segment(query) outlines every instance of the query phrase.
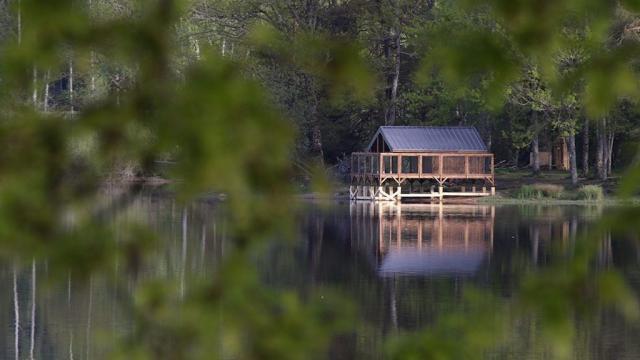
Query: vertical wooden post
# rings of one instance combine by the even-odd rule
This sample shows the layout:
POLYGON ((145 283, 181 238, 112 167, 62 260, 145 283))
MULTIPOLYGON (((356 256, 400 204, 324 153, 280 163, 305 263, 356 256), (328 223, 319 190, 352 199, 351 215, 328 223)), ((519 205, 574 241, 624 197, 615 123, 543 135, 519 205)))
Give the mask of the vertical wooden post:
POLYGON ((378 172, 378 185, 382 185, 382 181, 383 163, 383 158, 382 153, 379 153, 378 156, 379 165, 378 172))
POLYGON ((396 218, 395 220, 397 221, 396 230, 396 246, 399 250, 401 247, 401 215, 399 214, 399 210, 397 210, 396 213, 396 218))
POLYGON ((490 254, 492 253, 493 249, 494 232, 495 216, 495 206, 491 206, 491 217, 490 228, 490 232, 489 237, 490 235, 490 254))
POLYGON ((495 181, 494 164, 494 156, 492 153, 491 158, 491 170, 492 182, 495 187, 495 181))
POLYGON ((379 244, 378 251, 379 251, 378 255, 381 256, 381 255, 384 251, 384 237, 383 224, 384 218, 383 214, 382 205, 381 203, 378 203, 378 210, 377 214, 378 220, 378 240, 379 244))
POLYGON ((443 246, 443 207, 442 202, 440 202, 438 210, 438 245, 440 250, 442 250, 443 246))
POLYGON ((465 173, 465 177, 468 178, 469 176, 469 156, 465 154, 464 159, 465 173))
POLYGON ((465 252, 468 250, 469 240, 469 222, 467 219, 465 222, 464 232, 464 236, 465 252))
POLYGON ((421 155, 419 155, 418 158, 418 178, 422 178, 422 160, 423 156, 421 155))

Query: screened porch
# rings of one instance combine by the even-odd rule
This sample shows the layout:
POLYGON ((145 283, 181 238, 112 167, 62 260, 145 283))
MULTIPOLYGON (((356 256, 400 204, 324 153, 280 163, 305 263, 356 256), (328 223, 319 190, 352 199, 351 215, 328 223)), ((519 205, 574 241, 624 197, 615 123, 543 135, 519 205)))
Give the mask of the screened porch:
POLYGON ((441 181, 448 179, 484 179, 493 182, 494 170, 493 155, 485 153, 478 154, 444 153, 378 153, 362 152, 352 154, 351 161, 351 173, 352 179, 359 177, 363 178, 376 179, 381 183, 388 179, 395 179, 399 182, 406 179, 434 179, 441 181))

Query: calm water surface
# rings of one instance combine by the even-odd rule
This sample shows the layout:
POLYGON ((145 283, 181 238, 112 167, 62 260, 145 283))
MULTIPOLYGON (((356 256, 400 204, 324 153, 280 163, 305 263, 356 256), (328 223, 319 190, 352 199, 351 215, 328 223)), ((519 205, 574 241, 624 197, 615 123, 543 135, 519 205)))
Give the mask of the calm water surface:
MULTIPOLYGON (((470 287, 483 288, 505 300, 516 290, 522 272, 544 267, 558 247, 570 252, 578 236, 587 230, 606 210, 600 207, 437 205, 387 205, 336 203, 329 207, 307 204, 299 215, 297 240, 291 245, 273 244, 258 261, 262 278, 270 287, 295 289, 320 297, 326 288, 336 289, 357 306, 358 319, 352 332, 339 337, 332 344, 330 357, 341 359, 361 358, 366 359, 384 358, 383 343, 388 336, 429 326, 442 314, 460 307, 463 291, 470 287)), ((138 282, 152 278, 173 279, 183 294, 193 281, 211 276, 229 248, 228 223, 219 205, 202 202, 183 207, 167 197, 146 196, 138 199, 126 214, 113 219, 115 226, 123 221, 143 221, 164 236, 163 247, 137 278, 130 278, 126 289, 115 290, 104 277, 82 282, 73 278, 51 281, 46 262, 27 264, 5 264, 1 273, 4 290, 0 298, 2 329, 0 359, 101 359, 109 352, 108 341, 130 329, 131 323, 117 303, 118 291, 132 293, 138 282)), ((599 317, 577 332, 579 347, 576 358, 607 359, 640 359, 640 332, 637 325, 627 323, 614 313, 603 311, 599 317)), ((640 286, 640 247, 632 236, 621 238, 606 236, 601 244, 596 266, 620 268, 637 293, 640 286)), ((550 355, 541 344, 535 320, 518 325, 514 340, 490 357, 542 359, 550 355)))

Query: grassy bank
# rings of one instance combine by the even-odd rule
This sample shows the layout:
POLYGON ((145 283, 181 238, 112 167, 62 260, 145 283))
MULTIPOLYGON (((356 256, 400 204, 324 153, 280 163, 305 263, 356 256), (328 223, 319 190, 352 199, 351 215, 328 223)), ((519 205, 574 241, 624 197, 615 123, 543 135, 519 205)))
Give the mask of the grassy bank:
POLYGON ((640 199, 636 198, 630 199, 620 199, 614 196, 618 178, 612 177, 606 181, 588 178, 580 178, 578 187, 572 186, 567 172, 559 171, 546 171, 536 175, 532 174, 529 170, 501 170, 496 170, 496 178, 497 192, 495 197, 479 199, 481 203, 504 204, 537 204, 582 205, 594 204, 607 205, 640 205, 640 199))

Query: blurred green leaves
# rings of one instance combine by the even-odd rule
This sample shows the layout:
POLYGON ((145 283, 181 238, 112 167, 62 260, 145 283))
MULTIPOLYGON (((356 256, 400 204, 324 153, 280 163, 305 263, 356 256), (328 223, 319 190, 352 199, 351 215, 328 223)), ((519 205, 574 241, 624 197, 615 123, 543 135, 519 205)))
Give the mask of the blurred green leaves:
MULTIPOLYGON (((134 274, 152 253, 157 235, 132 222, 119 245, 105 214, 123 212, 140 187, 126 187, 124 195, 107 205, 99 201, 99 189, 117 161, 138 163, 144 173, 153 173, 156 161, 168 155, 177 162, 172 171, 179 199, 185 202, 209 190, 226 193, 234 242, 216 278, 182 294, 171 281, 141 281, 134 298, 124 300, 136 325, 118 347, 116 355, 122 358, 295 358, 322 357, 332 334, 350 329, 353 311, 335 296, 301 298, 298 294, 276 292, 261 285, 251 258, 255 242, 288 234, 293 224, 290 179, 293 173, 294 131, 242 62, 220 57, 213 45, 199 44, 198 62, 179 61, 176 49, 184 45, 173 31, 186 10, 178 2, 163 0, 148 2, 133 11, 135 16, 108 16, 97 21, 93 12, 73 1, 22 0, 18 10, 23 20, 20 38, 2 45, 0 112, 0 240, 2 254, 8 258, 48 258, 53 273, 89 275, 94 272, 108 272, 117 259, 134 274), (94 66, 121 66, 117 79, 127 74, 127 85, 108 86, 88 104, 72 104, 65 111, 42 113, 30 105, 34 69, 41 71, 77 66, 85 83, 94 66), (107 59, 96 65, 95 58, 107 59)), ((426 57, 420 74, 426 79, 439 71, 450 84, 487 91, 490 105, 502 100, 508 87, 521 78, 524 69, 534 64, 549 87, 537 94, 539 102, 553 100, 552 88, 584 89, 584 104, 590 116, 603 116, 620 97, 638 97, 635 44, 609 42, 610 30, 619 9, 616 3, 574 0, 558 1, 493 1, 465 8, 477 13, 452 12, 438 23, 427 25, 426 57), (586 50, 570 77, 558 69, 558 58, 569 45, 586 50)), ((528 277, 515 304, 502 304, 504 300, 467 293, 467 312, 443 316, 433 328, 391 341, 390 356, 398 358, 475 358, 504 341, 505 331, 522 313, 540 315, 558 356, 570 357, 573 311, 588 315, 603 306, 612 306, 632 319, 638 315, 636 299, 616 273, 593 270, 594 243, 586 239, 580 253, 565 266, 556 266, 528 277)), ((314 80, 304 84, 336 105, 348 99, 367 100, 375 90, 375 81, 368 70, 360 47, 351 41, 320 32, 300 31, 286 35, 266 25, 256 25, 245 40, 247 48, 279 67, 298 71, 314 80)), ((632 194, 638 185, 630 180, 623 186, 623 194, 632 194)), ((69 85, 70 69, 62 78, 52 80, 69 85)), ((638 9, 634 1, 622 3, 630 9, 638 9)), ((326 183, 315 181, 319 188, 327 189, 326 183)), ((516 130, 528 137, 528 128, 516 130)))
POLYGON ((593 118, 603 117, 620 98, 634 98, 638 96, 637 81, 638 75, 633 62, 637 57, 637 44, 634 39, 632 27, 634 16, 627 13, 617 3, 579 0, 547 1, 510 1, 493 0, 484 2, 462 1, 462 10, 448 7, 442 11, 446 16, 432 27, 436 30, 427 32, 432 44, 423 67, 423 74, 429 75, 429 71, 435 67, 441 70, 447 80, 454 86, 478 87, 478 79, 485 79, 489 84, 485 93, 490 104, 497 105, 504 99, 503 89, 518 79, 523 70, 533 65, 540 69, 542 80, 548 83, 556 96, 562 96, 562 92, 571 89, 579 93, 587 114, 593 118), (568 54, 576 71, 567 73, 562 63, 568 54))
MULTIPOLYGON (((24 0, 16 10, 22 18, 21 37, 3 45, 0 75, 4 84, 0 102, 6 110, 0 114, 0 238, 3 255, 13 260, 17 257, 49 259, 50 271, 60 276, 74 273, 86 278, 95 273, 109 274, 118 263, 135 275, 153 253, 157 236, 134 221, 125 221, 126 234, 114 235, 111 220, 126 210, 141 188, 138 184, 124 184, 122 194, 101 202, 101 188, 117 162, 135 162, 145 174, 153 173, 157 161, 168 155, 177 163, 172 171, 179 200, 186 202, 208 191, 224 192, 234 241, 216 278, 183 294, 172 282, 156 279, 139 282, 134 299, 122 298, 125 310, 135 319, 133 331, 122 339, 114 355, 121 358, 205 358, 230 356, 241 358, 304 358, 316 354, 320 357, 333 332, 347 328, 350 312, 334 295, 316 300, 303 300, 296 294, 270 291, 258 281, 251 258, 255 242, 288 235, 292 224, 291 187, 293 134, 291 124, 277 111, 258 82, 249 78, 242 63, 223 58, 203 43, 200 61, 186 64, 176 60, 178 44, 173 28, 185 13, 181 3, 169 0, 150 1, 136 9, 135 16, 107 16, 98 20, 90 9, 73 1, 46 1, 24 0), (37 81, 32 79, 35 70, 66 69, 63 79, 47 79, 63 84, 50 91, 70 91, 73 68, 78 89, 87 88, 98 64, 117 64, 121 69, 88 104, 71 104, 63 111, 44 113, 32 108, 30 96, 37 81), (129 74, 128 85, 110 85, 124 73, 129 74)), ((251 41, 256 51, 266 51, 280 63, 296 66, 322 79, 335 96, 354 92, 364 98, 370 89, 370 78, 358 55, 358 48, 345 41, 334 42, 325 37, 302 35, 290 45, 266 30, 257 29, 251 41)))
POLYGON ((351 40, 338 38, 323 34, 300 33, 284 35, 269 25, 262 24, 254 27, 249 34, 250 43, 255 46, 262 56, 275 59, 282 66, 292 66, 317 77, 327 85, 329 90, 329 97, 332 102, 337 103, 354 98, 360 101, 369 100, 373 94, 374 79, 360 53, 361 49, 351 40))

